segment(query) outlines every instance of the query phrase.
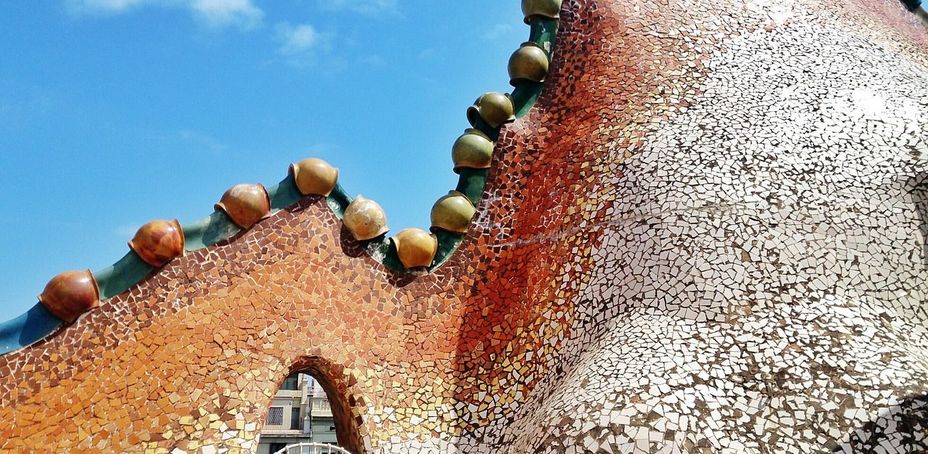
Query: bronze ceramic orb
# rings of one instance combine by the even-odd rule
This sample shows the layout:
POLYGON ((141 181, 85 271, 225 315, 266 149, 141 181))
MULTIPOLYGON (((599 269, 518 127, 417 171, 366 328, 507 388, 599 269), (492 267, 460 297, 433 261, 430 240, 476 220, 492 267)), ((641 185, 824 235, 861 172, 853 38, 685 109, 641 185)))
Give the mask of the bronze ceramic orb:
POLYGON ((546 51, 537 44, 533 42, 526 42, 511 56, 508 67, 510 78, 510 83, 515 86, 524 81, 543 82, 547 74, 549 67, 549 58, 546 51))
POLYGON ((492 157, 494 149, 494 142, 482 132, 476 129, 471 128, 466 130, 464 134, 457 139, 452 148, 452 155, 454 163, 454 171, 458 173, 462 168, 485 169, 491 166, 492 157))
POLYGON ((71 271, 63 273, 53 278, 46 286, 42 294, 38 297, 41 304, 55 316, 65 322, 72 323, 83 313, 99 305, 99 290, 96 282, 91 272, 87 271, 71 271))
POLYGON ((315 195, 328 196, 336 186, 339 174, 338 170, 325 161, 314 158, 308 158, 297 163, 291 164, 290 169, 299 190, 303 195, 315 195))
POLYGON ((529 24, 531 17, 538 16, 553 19, 559 19, 559 14, 562 2, 561 0, 522 0, 522 10, 525 18, 525 22, 529 24))
POLYGON ((178 221, 157 220, 146 224, 140 228, 133 239, 129 243, 129 247, 146 263, 156 268, 160 268, 175 258, 183 255, 185 242, 184 233, 178 221))
POLYGON ((385 234, 388 230, 386 214, 381 206, 374 201, 359 195, 345 210, 343 221, 345 225, 357 241, 367 241, 378 237, 385 234))
POLYGON ((270 214, 270 198, 264 186, 260 184, 241 184, 232 187, 223 195, 221 201, 215 205, 215 209, 224 211, 237 226, 246 229, 250 228, 270 214))
POLYGON ((439 199, 432 208, 431 214, 432 230, 439 229, 458 234, 462 234, 466 233, 470 225, 472 219, 476 212, 476 209, 469 199, 462 193, 455 191, 450 191, 449 194, 439 199))
POLYGON ((483 119, 490 127, 497 128, 504 124, 515 120, 514 104, 510 95, 496 92, 491 92, 483 95, 475 101, 474 105, 468 108, 467 113, 467 118, 471 126, 476 126, 476 122, 478 117, 483 119))
POLYGON ((436 236, 420 229, 413 228, 403 230, 391 239, 396 247, 400 262, 408 269, 427 267, 431 265, 435 258, 438 248, 438 240, 436 236))

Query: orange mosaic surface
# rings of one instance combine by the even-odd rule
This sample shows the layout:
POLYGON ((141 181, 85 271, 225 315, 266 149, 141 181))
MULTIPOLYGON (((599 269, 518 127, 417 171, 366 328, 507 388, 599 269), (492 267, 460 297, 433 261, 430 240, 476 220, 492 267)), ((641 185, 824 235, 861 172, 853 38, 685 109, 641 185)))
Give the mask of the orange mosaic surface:
MULTIPOLYGON (((289 373, 312 366, 347 403, 357 434, 345 443, 358 452, 421 450, 451 452, 501 452, 505 443, 478 449, 487 429, 505 426, 546 378, 560 368, 564 345, 576 325, 579 293, 591 280, 613 210, 625 196, 609 182, 624 177, 623 162, 649 140, 650 125, 666 121, 700 102, 712 54, 743 33, 788 26, 769 14, 787 6, 828 24, 862 24, 860 35, 877 37, 907 56, 927 49, 925 33, 900 6, 887 0, 838 5, 807 1, 761 2, 753 6, 716 0, 680 4, 644 1, 564 1, 556 56, 543 96, 531 115, 505 128, 497 146, 488 189, 471 230, 457 254, 434 274, 414 276, 392 272, 370 258, 320 199, 313 196, 264 220, 236 238, 176 260, 132 290, 110 300, 48 340, 0 358, 0 449, 5 451, 90 452, 253 452, 273 393, 289 373)), ((680 443, 681 449, 696 451, 696 444, 680 443)))

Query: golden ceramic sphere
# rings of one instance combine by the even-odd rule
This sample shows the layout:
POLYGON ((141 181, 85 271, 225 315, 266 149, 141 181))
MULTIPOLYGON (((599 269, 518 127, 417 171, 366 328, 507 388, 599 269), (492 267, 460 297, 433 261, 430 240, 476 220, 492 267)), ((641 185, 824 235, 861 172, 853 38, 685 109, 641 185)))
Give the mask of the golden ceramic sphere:
POLYGON ((343 220, 344 224, 356 240, 361 241, 365 241, 373 239, 385 234, 388 230, 386 214, 381 206, 374 201, 359 195, 347 208, 345 211, 343 220))
POLYGON ((533 42, 526 42, 511 56, 508 66, 511 84, 516 85, 523 81, 543 82, 548 72, 550 62, 546 51, 537 44, 533 42))
POLYGON ((269 196, 265 187, 260 184, 239 184, 226 191, 220 202, 215 205, 215 209, 224 211, 237 226, 246 229, 250 228, 269 215, 271 209, 269 196))
POLYGON ((528 23, 533 16, 539 16, 551 19, 559 19, 559 14, 562 2, 561 0, 522 0, 522 10, 525 18, 525 22, 528 23))
POLYGON ((467 118, 471 126, 476 126, 476 122, 478 118, 482 118, 488 125, 494 128, 498 128, 503 124, 516 120, 513 101, 510 95, 496 92, 491 92, 483 95, 476 100, 473 106, 469 107, 467 111, 467 118))
POLYGON ((458 234, 462 234, 466 233, 470 225, 472 219, 476 212, 476 209, 467 196, 457 191, 450 191, 449 194, 439 199, 432 208, 431 214, 432 230, 439 229, 458 234))
POLYGON ((129 247, 146 263, 156 268, 160 268, 175 258, 183 255, 185 242, 184 232, 178 221, 157 220, 148 223, 140 228, 133 239, 129 243, 129 247))
POLYGON ((43 292, 38 298, 40 303, 56 317, 66 322, 70 323, 74 321, 83 313, 98 306, 100 297, 99 290, 95 279, 89 270, 83 271, 71 271, 60 274, 49 281, 43 292))
POLYGON ((328 196, 336 186, 339 174, 339 170, 323 160, 314 158, 310 158, 290 165, 291 174, 293 175, 296 186, 303 195, 315 195, 328 196))
POLYGON ((438 240, 436 236, 420 229, 411 228, 403 230, 391 239, 397 249, 398 257, 406 269, 429 267, 434 260, 438 249, 438 240))
POLYGON ((464 168, 483 169, 490 168, 494 149, 494 142, 489 137, 479 130, 471 128, 466 130, 464 134, 457 139, 452 148, 452 155, 454 163, 454 171, 457 172, 464 168))

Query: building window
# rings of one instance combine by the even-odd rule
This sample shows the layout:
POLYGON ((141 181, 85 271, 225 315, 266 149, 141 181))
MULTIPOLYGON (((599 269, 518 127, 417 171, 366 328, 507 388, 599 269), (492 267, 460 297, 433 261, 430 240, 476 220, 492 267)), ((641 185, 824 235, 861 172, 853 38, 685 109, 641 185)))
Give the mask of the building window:
POLYGON ((288 446, 284 443, 270 443, 269 452, 272 454, 274 454, 281 450, 282 450, 288 446))
POLYGON ((268 425, 283 425, 283 407, 270 407, 266 423, 268 425))
POLYGON ((299 374, 297 373, 291 375, 286 378, 280 389, 285 390, 294 391, 299 390, 299 374))
POLYGON ((292 407, 291 412, 290 430, 300 430, 303 428, 301 427, 300 408, 298 407, 292 407))

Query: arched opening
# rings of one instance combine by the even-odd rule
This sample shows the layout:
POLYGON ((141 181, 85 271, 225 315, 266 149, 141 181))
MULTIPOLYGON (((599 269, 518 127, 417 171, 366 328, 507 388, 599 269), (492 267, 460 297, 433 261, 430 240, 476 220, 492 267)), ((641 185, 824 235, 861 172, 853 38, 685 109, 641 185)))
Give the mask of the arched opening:
POLYGON ((273 454, 289 446, 294 446, 293 452, 324 453, 344 452, 334 448, 341 448, 355 454, 364 453, 357 422, 352 415, 351 407, 356 402, 348 393, 349 379, 343 375, 342 368, 318 358, 304 358, 292 367, 288 375, 283 379, 271 401, 258 442, 257 454, 273 454), (299 450, 295 445, 303 445, 299 450), (327 450, 328 445, 334 449, 327 450))

